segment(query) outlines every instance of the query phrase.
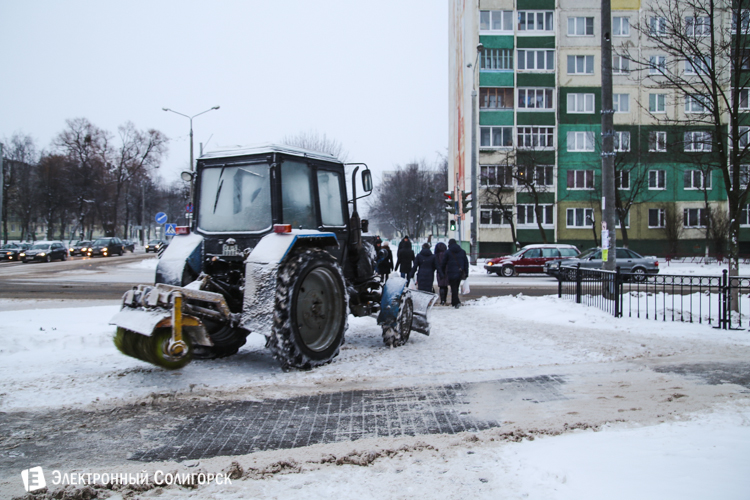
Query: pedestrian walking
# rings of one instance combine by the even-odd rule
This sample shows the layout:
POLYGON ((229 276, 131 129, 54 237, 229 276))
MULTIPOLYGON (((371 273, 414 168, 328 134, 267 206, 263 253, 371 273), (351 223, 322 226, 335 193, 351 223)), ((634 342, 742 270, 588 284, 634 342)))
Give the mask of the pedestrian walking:
POLYGON ((381 278, 381 283, 386 282, 393 269, 393 262, 392 253, 388 241, 383 241, 377 256, 377 270, 381 278))
POLYGON ((447 296, 449 283, 447 278, 441 270, 441 266, 444 260, 447 256, 447 246, 442 242, 438 242, 435 247, 435 255, 437 274, 437 284, 439 289, 440 305, 446 305, 447 296))
POLYGON ((415 256, 409 236, 407 235, 400 241, 397 253, 397 261, 395 266, 395 270, 400 272, 401 277, 407 279, 407 286, 410 278, 412 267, 415 256))
POLYGON ((459 297, 459 292, 460 282, 468 276, 469 268, 468 259, 466 253, 457 243, 455 239, 450 239, 446 256, 440 268, 442 273, 447 277, 451 291, 451 305, 455 308, 459 308, 461 304, 459 297))
POLYGON ((436 269, 436 260, 435 255, 431 252, 429 243, 424 243, 420 252, 416 257, 412 272, 412 276, 415 278, 418 290, 429 292, 433 292, 433 286, 434 276, 436 269))

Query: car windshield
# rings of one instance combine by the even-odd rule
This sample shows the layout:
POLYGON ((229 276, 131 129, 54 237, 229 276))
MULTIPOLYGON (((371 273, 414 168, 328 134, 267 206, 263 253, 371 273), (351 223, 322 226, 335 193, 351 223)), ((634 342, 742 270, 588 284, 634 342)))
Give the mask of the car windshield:
POLYGON ((96 240, 95 240, 93 245, 96 246, 105 246, 110 244, 110 239, 98 239, 96 240))
POLYGON ((592 248, 587 250, 579 255, 578 256, 579 259, 585 259, 590 257, 600 251, 599 250, 598 248, 592 248))
POLYGON ((50 244, 46 243, 37 243, 32 246, 31 249, 41 250, 50 248, 50 244))
POLYGON ((150 243, 148 244, 159 244, 159 240, 152 240, 148 242, 150 243))
POLYGON ((200 182, 198 225, 200 229, 210 232, 255 232, 267 230, 272 225, 271 204, 271 186, 268 164, 252 164, 206 168, 202 172, 200 182))

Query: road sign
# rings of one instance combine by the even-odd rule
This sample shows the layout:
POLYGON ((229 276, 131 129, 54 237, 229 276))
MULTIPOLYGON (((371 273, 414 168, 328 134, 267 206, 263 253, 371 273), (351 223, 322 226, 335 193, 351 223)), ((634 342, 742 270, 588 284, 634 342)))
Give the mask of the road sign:
POLYGON ((158 212, 155 217, 155 221, 159 224, 163 224, 167 222, 168 216, 163 212, 158 212))
POLYGON ((167 223, 169 224, 165 224, 165 236, 176 236, 176 224, 172 223, 167 223))
POLYGON ((187 213, 192 213, 194 208, 192 203, 188 203, 186 206, 186 209, 185 209, 187 213))

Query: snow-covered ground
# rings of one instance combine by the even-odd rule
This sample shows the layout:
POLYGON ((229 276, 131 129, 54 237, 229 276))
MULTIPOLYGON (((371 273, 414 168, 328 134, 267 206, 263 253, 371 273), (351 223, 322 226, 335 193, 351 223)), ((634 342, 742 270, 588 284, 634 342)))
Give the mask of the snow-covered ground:
MULTIPOLYGON (((264 348, 264 336, 253 333, 238 355, 223 360, 195 361, 180 371, 168 372, 122 355, 112 345, 113 327, 107 323, 120 307, 110 303, 66 303, 75 307, 49 307, 47 302, 5 301, 0 306, 0 412, 49 411, 58 408, 103 408, 178 394, 220 399, 284 397, 320 391, 478 381, 560 372, 572 375, 584 410, 560 406, 548 414, 538 407, 509 411, 509 429, 536 424, 556 432, 526 432, 532 439, 508 440, 505 427, 473 436, 420 436, 426 446, 409 446, 365 467, 316 463, 322 452, 318 448, 289 450, 234 458, 246 469, 277 460, 290 460, 300 467, 258 480, 248 476, 229 485, 213 485, 191 490, 176 487, 147 491, 139 496, 210 498, 365 498, 533 498, 546 499, 613 498, 697 498, 747 499, 750 491, 750 390, 735 385, 675 387, 667 374, 651 380, 651 365, 677 361, 736 362, 750 359, 750 331, 722 331, 703 325, 613 318, 600 310, 551 297, 517 297, 479 298, 458 310, 436 306, 431 313, 432 333, 429 338, 415 333, 404 348, 386 349, 374 318, 350 318, 346 344, 335 362, 308 372, 283 372, 264 348), (597 400, 630 397, 626 384, 654 385, 653 393, 610 414, 599 409, 597 400), (677 411, 664 412, 667 391, 685 392, 677 411), (568 423, 589 417, 592 425, 564 432, 568 423)), ((0 496, 20 493, 20 470, 37 464, 28 456, 0 478, 0 496)), ((390 449, 400 442, 375 439, 338 445, 340 452, 390 449)), ((672 264, 661 272, 680 274, 721 273, 721 267, 672 264)), ((221 456, 200 466, 219 471, 231 461, 221 456)), ((153 259, 139 265, 147 270, 153 259)), ((479 265, 471 275, 485 272, 479 265)))

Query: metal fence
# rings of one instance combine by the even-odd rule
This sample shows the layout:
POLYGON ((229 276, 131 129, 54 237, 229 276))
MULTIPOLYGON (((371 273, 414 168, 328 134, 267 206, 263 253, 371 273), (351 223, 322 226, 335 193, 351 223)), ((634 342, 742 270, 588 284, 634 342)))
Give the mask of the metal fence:
POLYGON ((660 274, 643 276, 613 271, 578 267, 560 267, 558 279, 558 295, 586 305, 597 307, 617 317, 634 317, 654 320, 705 323, 717 328, 728 329, 747 328, 750 310, 750 277, 729 277, 726 270, 719 276, 692 276, 660 274))

